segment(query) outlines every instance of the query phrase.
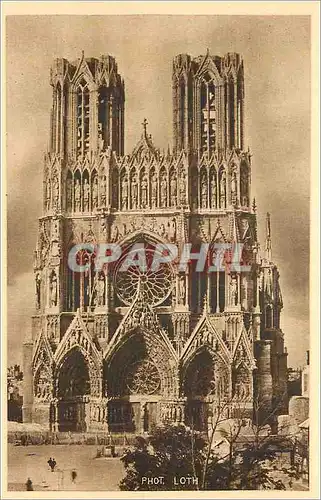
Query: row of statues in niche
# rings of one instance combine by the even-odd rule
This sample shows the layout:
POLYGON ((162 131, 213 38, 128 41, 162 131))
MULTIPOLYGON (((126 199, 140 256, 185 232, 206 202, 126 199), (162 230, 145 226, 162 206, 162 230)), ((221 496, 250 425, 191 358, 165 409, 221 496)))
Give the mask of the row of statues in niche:
POLYGON ((50 398, 52 394, 52 384, 51 384, 49 372, 45 370, 40 368, 40 371, 37 376, 34 388, 34 393, 35 397, 44 401, 48 401, 50 398))
MULTIPOLYGON (((49 286, 48 307, 56 307, 58 303, 58 281, 56 273, 53 269, 49 277, 49 286)), ((37 272, 35 277, 36 291, 36 309, 40 309, 42 305, 41 286, 42 280, 40 272, 37 272)))
MULTIPOLYGON (((91 306, 101 306, 105 305, 105 278, 103 274, 96 274, 94 280, 94 286, 93 293, 89 290, 89 286, 86 282, 84 285, 84 295, 88 297, 92 295, 91 306)), ((57 276, 54 270, 50 273, 49 280, 49 294, 48 307, 56 307, 58 303, 58 281, 57 276)), ((39 309, 41 308, 41 281, 42 281, 40 273, 37 273, 35 278, 36 284, 36 308, 39 309)))
MULTIPOLYGON (((158 234, 162 238, 172 242, 176 241, 177 233, 177 229, 176 220, 177 219, 173 218, 167 221, 167 224, 161 223, 153 219, 143 225, 145 229, 158 234)), ((141 221, 131 221, 130 224, 113 224, 113 225, 110 231, 110 241, 115 242, 119 241, 128 234, 134 233, 137 229, 141 229, 142 225, 141 221)))
MULTIPOLYGON (((186 196, 187 184, 185 172, 181 172, 181 175, 178 177, 176 170, 172 170, 168 175, 164 169, 158 177, 155 171, 151 172, 149 178, 143 170, 138 177, 136 171, 130 174, 124 173, 120 176, 119 191, 119 208, 123 210, 132 209, 175 207, 186 204, 186 196)), ((115 200, 117 206, 117 200, 115 200)))
MULTIPOLYGON (((99 274, 96 274, 94 280, 94 288, 91 292, 89 289, 89 285, 85 283, 85 295, 92 296, 91 305, 100 307, 105 305, 106 298, 105 295, 106 288, 105 277, 103 273, 99 274)), ((52 271, 49 278, 49 307, 53 307, 57 306, 58 296, 58 283, 55 271, 52 271)), ((237 306, 239 299, 238 280, 237 275, 231 275, 229 283, 229 302, 230 306, 237 306)), ((186 300, 186 276, 181 274, 178 278, 176 299, 178 304, 185 304, 186 300)), ((39 273, 36 274, 36 294, 37 308, 39 309, 41 305, 41 277, 39 273)), ((244 280, 245 293, 247 293, 246 282, 246 278, 244 280)))
POLYGON ((232 379, 232 395, 234 399, 241 400, 246 400, 250 397, 251 393, 251 389, 250 372, 242 365, 235 370, 233 370, 232 379))
MULTIPOLYGON (((89 212, 98 208, 99 204, 103 206, 106 204, 106 177, 103 175, 98 183, 98 175, 91 176, 91 180, 88 176, 81 177, 80 174, 73 177, 71 174, 67 176, 66 185, 66 208, 68 211, 81 212, 89 212), (99 200, 99 193, 100 195, 100 203, 99 200)), ((46 208, 47 210, 59 208, 59 200, 60 196, 59 181, 57 177, 53 177, 53 179, 48 179, 46 183, 46 208)))
MULTIPOLYGON (((106 285, 104 273, 94 275, 94 286, 92 290, 89 290, 89 284, 85 283, 84 295, 91 296, 92 298, 90 305, 100 307, 105 305, 106 301, 106 285)), ((56 273, 53 269, 49 277, 49 307, 56 307, 58 302, 58 282, 56 273)), ((239 301, 239 280, 236 274, 230 276, 229 283, 229 305, 234 307, 238 305, 239 301)), ((178 275, 176 299, 177 304, 185 305, 186 301, 186 275, 178 275)), ((41 278, 40 273, 36 273, 36 306, 38 310, 41 306, 41 278)), ((243 283, 243 293, 247 297, 247 281, 244 276, 243 283)))
POLYGON ((67 289, 67 306, 68 310, 73 310, 76 306, 74 302, 74 296, 78 297, 80 307, 88 306, 91 307, 103 307, 106 303, 106 281, 104 273, 100 273, 92 274, 91 279, 87 277, 80 278, 70 272, 70 276, 67 289), (82 288, 83 293, 79 293, 82 288))
MULTIPOLYGON (((121 210, 134 209, 174 207, 187 204, 187 177, 183 170, 178 177, 176 170, 172 170, 168 175, 164 169, 158 177, 153 169, 149 176, 143 171, 138 175, 136 171, 122 174, 118 183, 118 175, 114 176, 112 190, 114 207, 121 210)), ((98 183, 98 176, 75 175, 74 177, 69 173, 66 182, 66 209, 75 212, 89 212, 106 204, 106 177, 102 176, 98 183)), ((198 198, 200 208, 226 209, 228 199, 226 174, 224 170, 217 176, 214 171, 208 175, 205 169, 198 174, 193 176, 192 185, 192 203, 195 208, 198 204, 198 198)), ((249 206, 249 197, 248 174, 245 169, 241 169, 239 187, 236 171, 232 172, 230 180, 230 202, 235 205, 249 206)), ((58 209, 60 192, 58 176, 47 179, 46 200, 46 209, 58 209)))
POLYGON ((184 420, 184 407, 180 405, 165 404, 161 404, 161 419, 162 421, 181 422, 184 420))
MULTIPOLYGON (((198 189, 200 204, 200 208, 216 208, 225 209, 227 205, 227 184, 225 171, 224 170, 217 181, 216 175, 211 175, 209 180, 206 172, 201 172, 199 185, 197 189, 197 179, 194 177, 194 190, 198 189)), ((237 205, 241 203, 242 206, 248 206, 249 201, 248 192, 248 180, 247 175, 241 175, 240 182, 240 190, 238 187, 237 175, 235 171, 231 174, 230 187, 230 201, 232 205, 237 205)), ((194 205, 198 203, 195 198, 194 205)))
POLYGON ((100 204, 105 206, 106 200, 106 177, 104 176, 100 179, 100 183, 98 183, 98 175, 93 175, 90 182, 89 177, 83 176, 83 178, 77 177, 73 179, 69 176, 67 179, 66 194, 66 208, 68 211, 83 212, 89 212, 99 207, 99 192, 100 194, 100 204))

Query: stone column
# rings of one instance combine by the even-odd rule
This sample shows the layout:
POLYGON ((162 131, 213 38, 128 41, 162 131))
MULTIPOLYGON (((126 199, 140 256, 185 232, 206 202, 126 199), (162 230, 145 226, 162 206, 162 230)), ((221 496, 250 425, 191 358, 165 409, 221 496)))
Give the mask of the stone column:
POLYGON ((24 373, 23 382, 23 406, 22 408, 23 422, 32 422, 33 404, 33 374, 32 367, 33 345, 33 341, 28 341, 23 344, 23 375, 24 373))
POLYGON ((255 381, 254 396, 257 401, 258 419, 267 418, 271 412, 272 408, 272 403, 273 389, 271 368, 271 354, 272 340, 260 340, 255 342, 254 351, 257 364, 257 370, 255 374, 255 381))
POLYGON ((58 400, 56 399, 55 398, 52 402, 53 408, 53 414, 52 425, 52 429, 50 429, 54 432, 58 432, 59 430, 59 417, 58 404, 58 400))

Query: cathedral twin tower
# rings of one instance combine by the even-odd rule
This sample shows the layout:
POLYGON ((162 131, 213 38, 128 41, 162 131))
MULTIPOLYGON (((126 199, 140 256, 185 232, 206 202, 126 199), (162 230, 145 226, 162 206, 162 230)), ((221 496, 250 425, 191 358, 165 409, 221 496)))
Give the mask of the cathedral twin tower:
POLYGON ((268 218, 266 254, 261 258, 257 238, 256 208, 251 199, 251 160, 249 152, 244 150, 244 71, 241 57, 233 52, 221 57, 208 54, 194 58, 181 53, 173 60, 173 152, 163 153, 155 147, 144 120, 141 138, 130 155, 124 155, 124 84, 113 57, 83 58, 74 63, 58 58, 51 69, 51 84, 53 88, 49 152, 45 155, 43 215, 39 220, 39 234, 34 260, 35 282, 35 313, 32 319, 32 336, 24 345, 24 420, 38 422, 56 431, 117 432, 146 432, 161 422, 186 423, 204 431, 223 401, 230 414, 241 404, 252 414, 254 401, 260 399, 269 412, 279 404, 279 412, 285 411, 286 357, 280 323, 282 304, 278 270, 271 260, 270 222, 268 218), (175 243, 180 250, 186 242, 198 250, 204 241, 212 251, 217 243, 229 246, 241 243, 247 266, 236 269, 227 266, 210 273, 198 273, 192 261, 184 271, 168 262, 157 270, 131 267, 125 274, 120 266, 137 242, 145 245, 148 263, 157 250, 157 244, 175 243), (68 265, 68 254, 75 245, 95 244, 117 242, 123 251, 120 259, 103 272, 96 269, 89 251, 82 250, 80 261, 87 264, 87 272, 77 272, 68 265))

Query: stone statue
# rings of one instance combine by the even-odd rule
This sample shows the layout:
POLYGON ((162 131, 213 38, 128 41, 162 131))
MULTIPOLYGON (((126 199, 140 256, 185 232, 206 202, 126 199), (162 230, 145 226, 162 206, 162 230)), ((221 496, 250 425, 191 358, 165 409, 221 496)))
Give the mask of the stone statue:
POLYGON ((106 178, 104 174, 101 179, 101 188, 100 195, 101 203, 104 205, 106 202, 106 178))
POLYGON ((76 212, 80 212, 81 208, 81 190, 80 183, 79 179, 77 179, 75 185, 75 210, 76 212))
POLYGON ((246 172, 242 171, 241 174, 240 182, 240 186, 241 198, 242 206, 247 206, 248 204, 248 176, 246 172))
POLYGON ((55 217, 52 221, 52 231, 51 240, 53 241, 57 241, 59 238, 59 220, 56 218, 55 217))
POLYGON ((183 206, 186 202, 186 180, 185 173, 184 170, 181 174, 180 181, 180 186, 179 190, 180 194, 180 202, 183 206))
POLYGON ((147 205, 147 187, 148 185, 146 176, 144 175, 142 179, 141 186, 141 208, 145 208, 147 205))
POLYGON ((137 208, 138 194, 138 187, 136 175, 135 173, 132 178, 131 185, 131 194, 132 208, 135 209, 137 208))
POLYGON ((111 233, 111 242, 116 242, 118 240, 119 236, 119 230, 117 225, 113 225, 115 226, 112 226, 111 233))
POLYGON ((234 306, 236 305, 237 295, 237 278, 234 276, 232 276, 230 282, 230 303, 233 307, 234 306))
POLYGON ((50 291, 50 307, 54 307, 57 306, 57 278, 55 272, 53 271, 50 277, 50 281, 49 285, 50 291))
POLYGON ((220 208, 226 208, 226 176, 224 171, 223 171, 220 182, 220 208))
POLYGON ((168 237, 169 241, 174 242, 176 239, 176 220, 173 218, 168 224, 168 237))
POLYGON ((71 210, 72 208, 72 179, 68 177, 67 180, 67 185, 66 189, 67 193, 67 210, 71 210))
POLYGON ((184 275, 181 275, 179 278, 179 303, 181 304, 185 304, 186 293, 185 284, 186 280, 184 275))
POLYGON ((155 208, 157 204, 157 181, 155 173, 154 172, 151 178, 151 200, 152 208, 155 208))
POLYGON ((89 211, 89 207, 90 191, 90 187, 87 178, 85 178, 84 183, 83 189, 84 195, 84 211, 89 211))
POLYGON ((161 223, 159 231, 159 235, 164 238, 166 234, 165 226, 166 225, 162 224, 161 223))
POLYGON ((177 204, 177 178, 175 173, 173 173, 170 182, 170 196, 171 206, 176 206, 177 204))
POLYGON ((160 187, 161 206, 162 207, 166 207, 167 205, 167 183, 165 175, 164 174, 161 180, 160 187))
POLYGON ((92 192, 92 203, 93 209, 97 208, 98 206, 98 180, 96 176, 93 181, 92 192))
POLYGON ((217 191, 216 180, 214 176, 213 176, 211 180, 210 186, 211 188, 211 206, 212 208, 216 208, 217 204, 217 191))
POLYGON ((122 208, 125 209, 127 208, 128 198, 128 179, 126 174, 125 174, 122 180, 121 191, 121 198, 122 208))
POLYGON ((51 183, 50 179, 47 180, 46 191, 46 201, 47 209, 51 208, 50 207, 51 191, 51 183))
POLYGON ((232 173, 231 184, 231 195, 232 203, 235 204, 237 200, 237 185, 236 172, 234 172, 232 173))
POLYGON ((39 309, 41 305, 41 277, 39 273, 37 273, 36 276, 36 305, 37 309, 39 309))
POLYGON ((59 193, 59 182, 56 176, 53 181, 53 198, 54 206, 57 207, 58 207, 59 193))
POLYGON ((207 208, 207 184, 205 175, 202 179, 201 184, 201 207, 203 208, 207 208))
POLYGON ((103 306, 105 302, 105 281, 104 276, 100 276, 97 280, 97 306, 103 306))

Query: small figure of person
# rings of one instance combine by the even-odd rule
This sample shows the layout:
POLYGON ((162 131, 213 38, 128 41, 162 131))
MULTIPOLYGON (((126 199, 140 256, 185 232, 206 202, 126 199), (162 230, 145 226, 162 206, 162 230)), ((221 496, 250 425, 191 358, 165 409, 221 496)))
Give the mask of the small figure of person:
POLYGON ((47 463, 48 463, 49 466, 51 470, 51 472, 54 472, 54 468, 55 470, 56 463, 55 459, 50 457, 50 458, 47 463))
POLYGON ((75 482, 77 477, 77 473, 76 470, 72 470, 71 473, 71 479, 74 484, 75 482))
POLYGON ((28 478, 26 484, 26 491, 33 491, 33 486, 32 482, 30 478, 28 478))

